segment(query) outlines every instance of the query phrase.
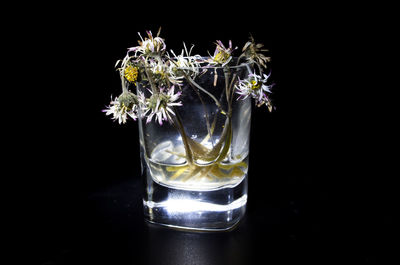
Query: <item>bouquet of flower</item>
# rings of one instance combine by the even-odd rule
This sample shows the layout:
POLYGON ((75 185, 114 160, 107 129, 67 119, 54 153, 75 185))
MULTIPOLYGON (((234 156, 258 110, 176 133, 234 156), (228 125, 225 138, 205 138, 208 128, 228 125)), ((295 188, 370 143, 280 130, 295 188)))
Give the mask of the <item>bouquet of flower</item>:
MULTIPOLYGON (((180 54, 176 54, 173 50, 167 51, 164 39, 160 37, 160 29, 155 38, 150 31, 146 31, 148 37, 143 38, 139 32, 140 39, 137 46, 129 48, 125 57, 117 61, 116 66, 120 74, 122 89, 121 95, 111 100, 110 104, 104 112, 120 123, 126 123, 128 116, 135 120, 139 117, 147 122, 151 122, 153 118, 161 125, 166 121, 174 124, 177 109, 185 103, 180 100, 183 81, 189 82, 192 86, 213 99, 223 114, 229 115, 229 103, 228 110, 223 110, 221 102, 206 89, 195 82, 196 77, 204 74, 209 69, 220 67, 224 69, 224 73, 229 77, 229 67, 239 65, 244 62, 254 64, 254 71, 249 73, 247 79, 231 78, 236 83, 227 84, 227 91, 228 102, 232 100, 234 93, 238 95, 236 100, 252 97, 258 107, 265 104, 271 112, 272 106, 269 96, 273 84, 268 84, 269 74, 264 73, 271 58, 266 56, 262 53, 269 50, 263 49, 263 44, 256 44, 254 38, 250 35, 250 40, 243 46, 241 54, 235 58, 233 54, 237 47, 233 48, 231 40, 227 48, 222 42, 217 39, 214 54, 206 58, 199 55, 191 55, 193 46, 188 50, 185 44, 180 54), (130 90, 131 86, 135 89, 139 82, 145 83, 150 94, 147 98, 140 90, 135 93, 130 90)), ((217 81, 218 74, 215 74, 214 85, 217 81)))
MULTIPOLYGON (((160 30, 155 37, 147 30, 147 37, 143 38, 139 33, 140 39, 137 46, 129 48, 125 57, 115 63, 121 77, 122 94, 115 98, 104 112, 120 123, 125 123, 130 116, 133 120, 142 119, 148 124, 154 119, 157 124, 162 125, 166 122, 176 129, 179 134, 179 144, 184 146, 184 152, 171 147, 163 157, 174 156, 176 161, 185 160, 185 164, 180 163, 178 167, 173 164, 165 169, 165 174, 172 174, 169 179, 189 179, 206 177, 231 178, 238 176, 244 176, 247 165, 243 160, 246 153, 232 155, 232 163, 221 163, 227 158, 230 151, 233 137, 233 100, 239 101, 253 98, 258 107, 266 105, 270 112, 273 106, 269 97, 272 85, 268 80, 270 73, 264 74, 270 59, 263 54, 266 50, 251 37, 242 48, 242 53, 234 58, 233 53, 238 49, 233 47, 231 40, 227 46, 217 39, 214 53, 205 58, 199 55, 192 55, 193 45, 189 50, 183 42, 183 50, 177 54, 173 50, 167 51, 164 39, 159 36, 160 30), (193 102, 184 102, 182 95, 186 93, 185 89, 193 91, 203 106, 204 115, 200 118, 206 122, 195 122, 207 128, 207 135, 201 140, 189 136, 187 132, 187 125, 181 118, 179 110, 185 104, 193 104, 193 102), (208 71, 210 82, 206 87, 199 81, 208 71), (214 108, 208 112, 203 96, 207 98, 214 108), (238 74, 238 68, 247 70, 245 76, 238 74), (215 90, 218 85, 222 93, 217 96, 215 90)), ((152 151, 147 152, 150 159, 155 152, 157 143, 154 142, 148 145, 152 151)), ((142 133, 141 143, 147 143, 146 136, 142 133)))

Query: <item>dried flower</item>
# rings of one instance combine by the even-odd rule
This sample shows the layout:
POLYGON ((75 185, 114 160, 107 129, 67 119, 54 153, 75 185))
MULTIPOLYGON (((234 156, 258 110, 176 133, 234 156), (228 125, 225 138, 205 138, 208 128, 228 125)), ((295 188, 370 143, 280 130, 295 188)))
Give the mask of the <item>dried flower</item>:
POLYGON ((155 115, 155 119, 161 126, 163 123, 163 121, 171 121, 172 117, 171 118, 170 114, 175 115, 174 111, 171 109, 175 106, 182 106, 182 102, 175 102, 180 98, 181 92, 174 93, 174 86, 168 89, 161 88, 159 93, 153 93, 150 89, 151 97, 145 100, 141 99, 142 106, 143 118, 148 114, 146 122, 149 123, 155 115))
POLYGON ((263 54, 260 52, 265 52, 269 50, 267 49, 261 49, 264 45, 260 43, 256 44, 254 39, 251 35, 250 37, 250 41, 247 42, 244 46, 242 50, 248 59, 260 64, 261 65, 265 68, 267 67, 266 63, 270 61, 270 57, 267 57, 263 54))
POLYGON ((102 111, 106 113, 106 115, 113 115, 112 119, 117 120, 118 120, 119 124, 123 123, 127 123, 126 122, 128 116, 135 120, 137 119, 137 110, 138 102, 136 97, 133 93, 129 92, 123 92, 119 97, 114 99, 115 100, 111 100, 110 106, 106 107, 108 108, 102 111))
POLYGON ((149 59, 146 64, 146 68, 149 69, 149 74, 151 74, 151 78, 158 84, 158 86, 164 87, 168 87, 171 84, 178 84, 182 82, 180 79, 184 78, 179 76, 173 75, 170 71, 170 65, 162 60, 159 60, 149 59))
POLYGON ((224 66, 230 62, 232 58, 231 53, 237 48, 236 46, 233 50, 232 46, 232 42, 230 39, 229 43, 229 47, 227 49, 220 40, 217 40, 216 43, 216 48, 213 56, 207 61, 211 64, 209 65, 217 65, 224 66))
POLYGON ((193 78, 200 73, 201 66, 200 64, 203 60, 201 56, 197 55, 192 56, 190 55, 193 45, 188 53, 186 46, 183 42, 184 48, 179 56, 176 55, 172 49, 171 52, 174 57, 170 57, 168 54, 169 62, 170 62, 168 71, 170 76, 174 78, 178 83, 182 82, 181 80, 187 75, 193 78))
POLYGON ((236 86, 236 93, 240 95, 238 99, 245 99, 250 96, 254 98, 257 106, 260 106, 266 103, 270 111, 272 110, 272 106, 269 98, 266 92, 271 93, 271 89, 273 85, 267 85, 268 79, 270 75, 263 75, 264 78, 254 73, 250 73, 247 79, 240 80, 236 86))
POLYGON ((129 48, 127 52, 135 52, 136 57, 138 52, 139 53, 146 56, 151 55, 155 55, 153 54, 164 52, 166 49, 166 45, 163 39, 157 35, 156 37, 153 37, 151 31, 146 31, 148 37, 145 37, 145 39, 143 39, 139 32, 138 34, 141 40, 138 41, 139 46, 129 48))

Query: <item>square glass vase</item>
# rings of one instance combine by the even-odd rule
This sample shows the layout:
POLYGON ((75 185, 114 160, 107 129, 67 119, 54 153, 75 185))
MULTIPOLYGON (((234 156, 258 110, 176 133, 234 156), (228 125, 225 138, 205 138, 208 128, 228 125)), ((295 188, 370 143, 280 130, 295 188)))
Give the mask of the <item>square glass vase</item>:
MULTIPOLYGON (((249 64, 241 64, 240 66, 222 67, 205 67, 199 70, 197 75, 192 78, 181 80, 179 87, 181 94, 180 99, 183 105, 172 108, 175 115, 171 115, 171 120, 165 122, 161 125, 156 121, 148 122, 144 119, 139 120, 139 132, 142 169, 144 217, 148 222, 180 229, 207 231, 222 231, 232 229, 244 217, 247 200, 247 176, 249 161, 249 142, 251 118, 251 98, 239 99, 235 91, 235 86, 240 79, 245 79, 251 71, 249 64)), ((137 85, 137 91, 147 96, 151 96, 150 83, 143 78, 137 85)))

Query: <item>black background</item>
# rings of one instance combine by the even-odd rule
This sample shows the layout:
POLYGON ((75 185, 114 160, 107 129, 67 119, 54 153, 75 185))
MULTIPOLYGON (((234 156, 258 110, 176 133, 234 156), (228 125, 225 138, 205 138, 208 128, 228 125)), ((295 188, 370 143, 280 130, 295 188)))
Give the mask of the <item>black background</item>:
POLYGON ((29 79, 22 101, 25 105, 22 129, 15 133, 24 152, 13 149, 11 154, 19 163, 13 167, 13 174, 20 185, 21 201, 12 210, 24 217, 18 219, 16 232, 22 232, 15 244, 20 257, 27 258, 30 264, 242 264, 267 263, 335 263, 347 261, 368 264, 392 259, 394 246, 389 243, 393 235, 394 187, 390 185, 389 172, 375 160, 385 139, 378 144, 373 139, 384 121, 373 110, 374 104, 359 77, 365 73, 358 66, 365 54, 359 43, 370 27, 354 17, 361 11, 333 6, 274 6, 257 7, 254 2, 233 4, 202 3, 201 8, 171 2, 159 4, 150 2, 120 7, 116 5, 69 6, 65 3, 46 10, 39 13, 29 12, 24 26, 14 32, 18 37, 18 47, 29 70, 24 77, 29 79), (229 233, 210 233, 200 234, 181 232, 150 226, 144 222, 141 210, 140 168, 137 124, 133 121, 121 126, 112 121, 101 112, 109 103, 111 95, 116 96, 120 93, 120 82, 114 63, 125 56, 126 48, 136 45, 138 31, 152 30, 155 34, 160 26, 168 48, 180 51, 183 42, 195 45, 194 52, 201 54, 212 53, 217 39, 242 47, 250 33, 270 50, 272 79, 275 83, 273 100, 276 110, 269 114, 265 108, 253 109, 249 182, 249 199, 246 217, 236 230, 229 233))

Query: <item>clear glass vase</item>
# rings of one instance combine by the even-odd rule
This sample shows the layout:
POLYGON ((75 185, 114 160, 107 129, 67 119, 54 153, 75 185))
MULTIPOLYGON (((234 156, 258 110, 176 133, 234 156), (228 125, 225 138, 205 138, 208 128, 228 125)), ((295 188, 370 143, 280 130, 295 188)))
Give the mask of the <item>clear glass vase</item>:
MULTIPOLYGON (((232 67, 207 67, 199 70, 199 74, 191 80, 184 79, 180 86, 182 106, 175 107, 172 122, 164 122, 162 126, 156 122, 148 122, 144 119, 139 120, 139 128, 144 196, 143 201, 145 218, 149 222, 177 228, 196 230, 228 230, 235 226, 244 215, 247 201, 247 180, 249 149, 249 140, 251 113, 251 99, 238 99, 238 95, 234 93, 234 88, 238 81, 247 77, 251 70, 247 63, 232 67)), ((138 93, 143 93, 149 98, 149 82, 143 81, 138 83, 137 88, 138 93)))

